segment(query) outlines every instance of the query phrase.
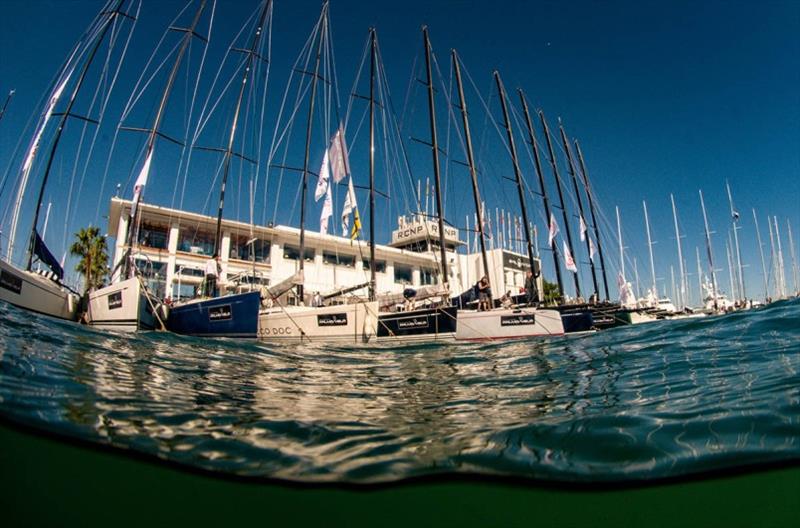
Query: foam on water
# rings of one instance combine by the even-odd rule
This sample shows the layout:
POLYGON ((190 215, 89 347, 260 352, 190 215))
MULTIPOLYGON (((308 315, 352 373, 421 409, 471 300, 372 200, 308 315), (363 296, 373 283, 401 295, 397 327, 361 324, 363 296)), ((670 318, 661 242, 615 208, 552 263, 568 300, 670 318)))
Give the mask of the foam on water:
POLYGON ((318 346, 277 347, 250 341, 194 339, 159 333, 124 335, 108 333, 27 313, 5 304, 0 305, 0 414, 6 418, 87 440, 130 449, 191 466, 241 475, 319 482, 382 482, 449 472, 503 475, 563 481, 622 481, 673 477, 753 464, 800 460, 800 300, 777 302, 764 309, 706 318, 656 322, 589 335, 523 342, 350 348, 318 346))

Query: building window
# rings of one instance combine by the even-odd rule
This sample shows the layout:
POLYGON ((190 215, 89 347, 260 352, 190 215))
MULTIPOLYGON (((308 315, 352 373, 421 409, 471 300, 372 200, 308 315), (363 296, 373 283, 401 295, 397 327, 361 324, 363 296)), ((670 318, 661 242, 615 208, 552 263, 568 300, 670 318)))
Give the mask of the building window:
POLYGON ((421 268, 420 273, 420 279, 421 285, 432 285, 438 283, 438 274, 435 270, 427 268, 421 268))
POLYGON ((154 262, 147 259, 140 259, 138 258, 134 260, 137 269, 141 275, 146 286, 150 291, 154 293, 156 297, 164 298, 166 291, 166 272, 167 266, 165 262, 154 262))
MULTIPOLYGON (((286 245, 284 247, 283 258, 290 260, 299 260, 300 252, 299 248, 294 246, 286 245)), ((305 248, 305 262, 312 262, 314 259, 314 250, 311 248, 305 248)))
POLYGON ((409 266, 395 264, 394 269, 394 279, 395 283, 404 284, 412 284, 412 268, 409 266))
POLYGON ((138 239, 138 243, 142 246, 157 249, 166 249, 168 242, 168 228, 164 226, 159 226, 147 223, 142 223, 139 232, 138 239))
POLYGON ((327 251, 323 251, 323 263, 328 264, 337 265, 349 267, 355 267, 355 256, 349 255, 345 255, 327 251))
POLYGON ((231 235, 230 240, 231 245, 229 254, 230 258, 241 260, 252 261, 254 256, 255 262, 266 263, 270 263, 270 257, 271 243, 265 240, 257 239, 250 244, 246 243, 250 240, 250 237, 241 235, 231 235))
MULTIPOLYGON (((386 261, 376 260, 375 263, 376 272, 381 273, 386 273, 386 261)), ((366 271, 370 270, 370 263, 369 259, 363 259, 362 264, 362 269, 366 271)))
POLYGON ((187 229, 185 233, 182 229, 179 237, 178 250, 198 255, 212 255, 214 250, 214 240, 215 236, 213 233, 190 229, 187 229))

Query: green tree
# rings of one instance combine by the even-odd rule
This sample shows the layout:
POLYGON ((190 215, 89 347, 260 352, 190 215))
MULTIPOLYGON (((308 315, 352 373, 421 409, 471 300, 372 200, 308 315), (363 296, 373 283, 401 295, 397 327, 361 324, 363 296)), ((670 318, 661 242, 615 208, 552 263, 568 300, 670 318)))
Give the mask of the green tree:
POLYGON ((80 259, 75 268, 84 278, 84 293, 93 288, 102 287, 108 274, 107 264, 108 260, 106 238, 100 234, 98 227, 87 227, 75 233, 75 240, 70 247, 70 254, 80 259))
POLYGON ((548 280, 543 280, 544 286, 544 302, 548 304, 552 303, 556 304, 561 301, 561 297, 556 283, 552 283, 547 281, 548 280))

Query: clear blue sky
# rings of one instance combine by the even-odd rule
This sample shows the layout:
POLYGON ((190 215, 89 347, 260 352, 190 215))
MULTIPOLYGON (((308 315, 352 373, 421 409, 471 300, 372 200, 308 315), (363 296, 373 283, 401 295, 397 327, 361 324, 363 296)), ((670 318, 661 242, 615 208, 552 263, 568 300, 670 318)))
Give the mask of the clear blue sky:
MULTIPOLYGON (((421 25, 427 23, 442 72, 448 76, 450 47, 457 49, 485 99, 493 89, 491 72, 498 68, 516 106, 516 87, 523 87, 533 108, 543 108, 553 129, 561 116, 570 136, 579 138, 603 212, 615 230, 614 206, 619 205, 629 260, 636 256, 643 284, 650 282, 641 202, 646 199, 651 219, 660 288, 669 284, 669 266, 677 264, 669 194, 674 193, 682 224, 685 258, 695 272, 694 247, 704 248, 698 189, 704 192, 714 235, 716 267, 726 268, 724 243, 730 224, 724 181, 729 180, 741 218, 742 255, 749 295, 763 290, 751 209, 757 209, 762 235, 769 251, 766 215, 779 217, 789 287, 792 283, 786 221, 790 220, 797 247, 800 238, 800 3, 793 1, 722 1, 492 2, 366 2, 332 0, 331 18, 340 89, 345 95, 350 90, 369 26, 377 28, 394 101, 402 106, 415 58, 421 60, 421 25)), ((22 156, 11 157, 20 136, 25 147, 32 131, 24 129, 69 49, 99 9, 100 2, 82 1, 5 0, 0 19, 0 95, 13 88, 18 91, 0 125, 0 169, 16 177, 22 156)), ((279 105, 290 67, 318 16, 320 2, 275 0, 269 105, 279 105)), ((57 256, 65 250, 64 236, 94 220, 98 202, 102 214, 117 182, 123 184, 123 196, 129 197, 141 140, 121 137, 103 197, 92 183, 101 171, 92 168, 72 226, 61 220, 47 238, 57 256)), ((145 2, 103 136, 109 142, 122 105, 165 26, 184 2, 145 2)), ((475 94, 469 94, 475 138, 486 137, 481 153, 487 206, 517 210, 513 185, 498 176, 511 176, 511 166, 494 128, 485 129, 486 117, 475 94)), ((219 1, 208 63, 218 59, 256 1, 219 1)), ((466 173, 453 168, 448 180, 447 220, 461 227, 469 210, 466 173)), ((420 86, 409 103, 415 115, 407 120, 404 135, 427 137, 426 103, 420 86)), ((210 177, 199 168, 186 208, 205 213, 210 177)), ((429 150, 408 142, 414 174, 425 179, 430 173, 429 150)), ((404 205, 382 206, 377 239, 384 242, 404 205)), ((169 206, 173 181, 161 189, 152 182, 145 199, 169 206)), ((615 269, 618 263, 615 231, 604 229, 605 250, 615 269)), ((353 173, 365 184, 365 151, 353 146, 353 173)), ((60 203, 67 191, 67 176, 56 176, 49 199, 60 203)), ((173 178, 175 154, 160 160, 158 181, 173 178)), ((541 233, 545 230, 540 202, 531 200, 530 206, 541 233)), ((535 186, 535 175, 525 153, 521 164, 527 180, 535 186)), ((246 207, 225 208, 227 217, 247 218, 246 207)), ((440 109, 440 141, 445 139, 447 115, 440 109)), ((324 150, 321 141, 312 154, 312 165, 317 166, 324 150)), ((546 277, 554 279, 550 256, 543 253, 546 277)), ((13 195, 6 189, 0 199, 3 213, 13 195)), ((316 228, 319 204, 310 211, 310 228, 316 228)), ((581 275, 584 290, 589 290, 589 272, 583 265, 581 275)), ((297 225, 296 207, 291 215, 276 220, 297 225)), ((501 119, 496 94, 492 102, 492 116, 501 119)), ((280 195, 281 203, 294 201, 294 191, 280 195)), ((727 269, 717 275, 727 292, 727 269)), ((517 147, 522 153, 527 146, 518 134, 517 147)), ((69 172, 70 162, 63 160, 60 171, 69 172)), ((178 118, 172 118, 172 130, 180 129, 178 118)), ((366 196, 358 196, 364 213, 366 196)), ((581 247, 578 260, 587 259, 581 247)), ((265 206, 272 210, 275 196, 265 206)), ((275 123, 266 123, 270 135, 275 123)))

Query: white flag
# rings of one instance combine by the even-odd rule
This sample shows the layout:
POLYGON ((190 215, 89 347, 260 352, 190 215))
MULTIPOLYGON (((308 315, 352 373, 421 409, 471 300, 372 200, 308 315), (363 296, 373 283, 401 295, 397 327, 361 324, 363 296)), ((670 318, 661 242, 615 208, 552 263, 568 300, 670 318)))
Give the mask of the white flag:
POLYGON ((354 225, 349 237, 354 238, 359 234, 361 228, 356 197, 351 177, 348 183, 348 190, 342 213, 342 224, 343 236, 348 236, 349 217, 352 212, 354 216, 354 225))
POLYGON ((314 199, 316 203, 325 195, 329 187, 328 183, 330 174, 329 167, 329 152, 326 148, 324 155, 317 182, 314 199))
POLYGON ((586 239, 587 227, 582 216, 579 217, 580 231, 580 237, 581 241, 585 241, 586 239))
POLYGON ((554 240, 556 235, 559 231, 559 227, 553 214, 551 212, 550 219, 549 233, 548 242, 549 247, 553 247, 554 240))
POLYGON ((328 231, 329 220, 333 213, 332 200, 331 188, 328 186, 324 203, 322 211, 320 218, 320 232, 327 235, 328 231))
POLYGON ((147 157, 134 186, 134 195, 130 215, 132 219, 135 216, 136 210, 142 194, 147 183, 149 173, 153 154, 153 150, 151 150, 147 157))
POLYGON ((344 139, 344 135, 341 127, 334 135, 331 141, 330 150, 330 164, 334 182, 338 183, 346 176, 348 164, 347 157, 347 151, 344 139))
POLYGON ((577 273, 577 267, 569 249, 565 241, 562 241, 563 250, 565 258, 565 267, 570 271, 577 273))
POLYGON ((596 249, 592 239, 589 236, 589 247, 590 253, 589 257, 593 262, 593 258, 596 252, 596 249))

